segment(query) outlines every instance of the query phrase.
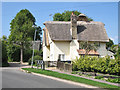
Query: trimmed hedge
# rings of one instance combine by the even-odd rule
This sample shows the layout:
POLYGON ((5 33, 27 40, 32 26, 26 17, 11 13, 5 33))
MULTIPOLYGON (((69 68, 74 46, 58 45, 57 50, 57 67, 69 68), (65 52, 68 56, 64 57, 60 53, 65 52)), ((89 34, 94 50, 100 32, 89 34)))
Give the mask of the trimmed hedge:
POLYGON ((120 67, 119 63, 120 65, 120 60, 118 59, 110 59, 110 57, 109 56, 103 57, 105 58, 91 57, 87 56, 83 57, 82 56, 79 58, 75 58, 77 59, 72 61, 73 66, 73 70, 80 70, 86 72, 97 72, 111 74, 115 74, 120 75, 119 70, 120 72, 120 67))

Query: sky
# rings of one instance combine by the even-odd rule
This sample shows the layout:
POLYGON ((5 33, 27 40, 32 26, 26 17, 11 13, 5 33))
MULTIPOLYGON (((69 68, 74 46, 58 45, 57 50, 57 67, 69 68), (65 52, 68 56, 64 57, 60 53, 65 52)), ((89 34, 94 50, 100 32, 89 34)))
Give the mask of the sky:
POLYGON ((36 20, 36 25, 41 27, 42 28, 46 27, 42 24, 46 21, 52 21, 53 19, 53 15, 56 13, 61 13, 65 11, 65 10, 69 10, 71 11, 75 10, 79 11, 84 14, 91 18, 95 21, 103 22, 105 25, 105 27, 108 37, 113 40, 116 45, 118 42, 118 2, 2 2, 2 34, 0 36, 1 38, 3 34, 4 35, 6 35, 8 37, 10 34, 10 23, 13 18, 14 20, 14 18, 19 11, 23 9, 27 9, 32 13, 36 20), (52 14, 52 16, 48 16, 51 14, 52 14))

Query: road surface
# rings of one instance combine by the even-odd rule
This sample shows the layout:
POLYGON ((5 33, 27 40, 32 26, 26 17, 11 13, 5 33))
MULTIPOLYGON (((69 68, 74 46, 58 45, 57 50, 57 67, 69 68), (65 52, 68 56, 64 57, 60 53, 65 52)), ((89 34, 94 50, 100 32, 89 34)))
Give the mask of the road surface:
POLYGON ((85 88, 77 85, 74 85, 59 81, 43 77, 34 75, 32 74, 23 72, 19 70, 19 67, 22 67, 18 64, 11 64, 12 67, 7 67, 2 69, 2 88, 85 88))

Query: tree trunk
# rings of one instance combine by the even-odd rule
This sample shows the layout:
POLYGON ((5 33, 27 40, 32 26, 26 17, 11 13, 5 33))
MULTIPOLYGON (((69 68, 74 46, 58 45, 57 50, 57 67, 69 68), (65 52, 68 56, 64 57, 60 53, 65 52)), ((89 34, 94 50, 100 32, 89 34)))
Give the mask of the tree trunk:
POLYGON ((20 63, 23 64, 23 43, 21 46, 21 59, 20 63))

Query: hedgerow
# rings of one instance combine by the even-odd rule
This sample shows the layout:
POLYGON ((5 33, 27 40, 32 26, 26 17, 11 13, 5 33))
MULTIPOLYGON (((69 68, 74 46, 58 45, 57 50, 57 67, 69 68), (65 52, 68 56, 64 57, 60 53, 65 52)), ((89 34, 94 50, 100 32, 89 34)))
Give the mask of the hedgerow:
POLYGON ((86 72, 98 72, 102 73, 113 74, 120 75, 119 70, 120 72, 120 67, 119 63, 120 65, 120 60, 118 58, 114 59, 110 59, 110 57, 108 56, 101 58, 95 57, 83 56, 85 57, 81 56, 80 58, 76 58, 76 59, 72 61, 73 67, 73 71, 78 70, 86 72))

